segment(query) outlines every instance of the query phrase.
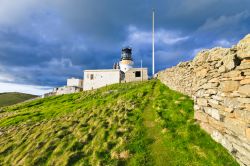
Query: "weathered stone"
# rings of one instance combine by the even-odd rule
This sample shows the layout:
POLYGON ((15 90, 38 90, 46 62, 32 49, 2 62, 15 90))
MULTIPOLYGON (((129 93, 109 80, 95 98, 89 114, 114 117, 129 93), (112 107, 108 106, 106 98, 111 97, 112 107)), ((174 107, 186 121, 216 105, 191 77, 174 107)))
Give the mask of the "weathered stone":
POLYGON ((237 99, 233 98, 225 98, 224 101, 224 106, 229 107, 227 108, 232 108, 233 109, 239 107, 241 105, 237 99))
POLYGON ((219 84, 220 83, 207 83, 203 85, 202 88, 207 89, 209 89, 217 87, 219 84))
POLYGON ((245 104, 246 110, 250 111, 250 104, 245 104))
POLYGON ((249 58, 250 56, 250 35, 247 35, 245 38, 240 41, 237 45, 237 56, 242 59, 247 58, 249 58))
POLYGON ((208 99, 208 101, 210 104, 214 104, 218 105, 220 103, 216 100, 212 99, 208 99))
POLYGON ((238 90, 239 92, 248 96, 250 96, 250 85, 244 85, 238 88, 240 89, 238 90))
POLYGON ((228 141, 220 132, 215 130, 211 135, 212 138, 217 142, 221 143, 228 151, 232 153, 234 151, 233 144, 228 141))
POLYGON ((213 117, 215 119, 219 121, 220 119, 221 121, 221 115, 220 115, 218 110, 210 107, 205 107, 204 109, 206 113, 213 117))
POLYGON ((206 75, 208 70, 207 69, 203 69, 201 70, 196 73, 196 77, 204 78, 206 75))
POLYGON ((229 78, 233 77, 237 77, 241 76, 241 71, 236 70, 232 70, 234 71, 231 71, 227 73, 224 74, 223 77, 228 77, 229 78))
POLYGON ((250 104, 250 98, 237 98, 237 100, 241 103, 250 104))
POLYGON ((217 90, 215 89, 209 89, 204 93, 212 95, 217 94, 217 90))
POLYGON ((237 66, 237 62, 236 55, 232 54, 227 54, 227 55, 223 57, 222 62, 223 60, 223 64, 225 67, 225 71, 230 71, 236 67, 237 66))
POLYGON ((199 111, 195 111, 194 116, 194 118, 200 121, 207 123, 208 121, 207 116, 208 115, 203 112, 199 111))
POLYGON ((250 128, 246 128, 246 136, 249 141, 250 141, 250 128))
POLYGON ((201 106, 207 106, 207 100, 202 98, 198 98, 197 100, 197 104, 201 106))
POLYGON ((220 78, 213 78, 207 82, 212 82, 216 83, 220 82, 219 79, 220 78))
POLYGON ((250 69, 250 63, 243 63, 241 64, 239 65, 241 66, 237 66, 236 69, 239 70, 243 70, 250 69))
POLYGON ((238 90, 239 86, 239 82, 237 81, 225 81, 221 83, 219 88, 220 88, 221 91, 225 92, 229 92, 233 91, 238 90))
POLYGON ((223 101, 223 97, 222 97, 218 95, 212 95, 211 98, 219 101, 223 101))
POLYGON ((246 84, 250 84, 250 79, 244 79, 240 81, 240 84, 244 84, 242 85, 246 84))
POLYGON ((231 113, 233 113, 234 109, 230 108, 225 108, 225 111, 231 113))
POLYGON ((219 73, 223 73, 226 72, 226 67, 225 66, 221 66, 218 70, 219 73))
POLYGON ((250 111, 242 110, 237 109, 237 110, 234 111, 235 116, 236 118, 246 122, 249 123, 250 123, 250 111))
POLYGON ((211 127, 212 126, 207 123, 201 122, 200 124, 201 128, 205 130, 205 131, 210 134, 215 130, 213 129, 215 128, 211 127))
POLYGON ((225 127, 229 130, 233 131, 236 135, 237 134, 245 136, 245 133, 246 123, 245 123, 240 120, 234 118, 230 118, 226 117, 224 120, 225 127))

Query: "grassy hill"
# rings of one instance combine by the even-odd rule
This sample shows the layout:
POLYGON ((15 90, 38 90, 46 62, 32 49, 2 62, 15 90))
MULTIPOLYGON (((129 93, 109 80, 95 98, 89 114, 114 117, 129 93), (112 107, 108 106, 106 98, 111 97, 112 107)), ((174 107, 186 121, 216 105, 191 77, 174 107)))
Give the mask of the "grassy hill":
POLYGON ((118 85, 112 85, 98 90, 67 95, 56 96, 20 104, 4 108, 4 112, 0 113, 0 165, 95 165, 195 165, 238 165, 235 161, 222 146, 213 141, 210 136, 200 129, 193 119, 193 103, 190 98, 181 94, 171 90, 159 82, 155 80, 141 83, 130 83, 118 85))
POLYGON ((7 93, 0 93, 0 107, 16 104, 24 101, 30 99, 37 97, 37 96, 29 94, 14 92, 11 92, 7 93))

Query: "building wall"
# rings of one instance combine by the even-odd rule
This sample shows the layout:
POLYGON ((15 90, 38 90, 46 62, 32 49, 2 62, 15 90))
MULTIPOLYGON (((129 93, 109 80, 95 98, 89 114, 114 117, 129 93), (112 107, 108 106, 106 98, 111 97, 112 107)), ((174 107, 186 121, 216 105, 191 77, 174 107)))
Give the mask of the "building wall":
POLYGON ((132 68, 128 70, 125 74, 125 79, 122 81, 126 82, 141 81, 148 80, 148 72, 147 68, 132 68), (140 72, 140 77, 136 77, 136 72, 140 72))
POLYGON ((70 86, 66 86, 62 87, 54 88, 52 93, 56 95, 68 94, 75 93, 82 91, 82 88, 70 86))
POLYGON ((71 79, 67 79, 67 86, 71 86, 78 87, 82 88, 83 86, 83 80, 81 79, 73 78, 69 78, 71 79))
POLYGON ((222 144, 237 160, 242 165, 250 165, 250 35, 248 35, 236 45, 231 48, 216 48, 200 52, 192 61, 183 63, 169 69, 167 69, 158 73, 158 79, 171 88, 178 91, 193 97, 194 101, 194 117, 203 129, 209 133, 214 140, 222 144))
POLYGON ((95 89, 108 85, 118 83, 120 83, 120 70, 118 69, 108 69, 106 70, 85 70, 84 73, 84 84, 83 89, 86 90, 90 90, 95 89))

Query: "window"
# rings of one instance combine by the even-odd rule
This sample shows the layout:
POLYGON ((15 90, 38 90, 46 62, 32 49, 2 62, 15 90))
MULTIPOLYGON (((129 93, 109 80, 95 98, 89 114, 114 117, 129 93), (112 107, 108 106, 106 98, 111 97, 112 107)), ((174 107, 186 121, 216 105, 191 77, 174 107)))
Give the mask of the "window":
POLYGON ((94 78, 94 74, 90 74, 90 80, 93 80, 94 78))
POLYGON ((141 77, 141 71, 136 71, 135 73, 135 77, 141 77))

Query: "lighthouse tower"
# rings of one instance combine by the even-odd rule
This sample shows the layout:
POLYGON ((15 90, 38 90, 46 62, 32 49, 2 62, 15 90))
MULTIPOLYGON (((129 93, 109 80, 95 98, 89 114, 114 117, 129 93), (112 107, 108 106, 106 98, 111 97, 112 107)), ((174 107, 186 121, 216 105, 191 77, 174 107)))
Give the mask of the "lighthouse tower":
POLYGON ((125 73, 126 72, 131 68, 133 68, 134 63, 132 57, 132 49, 128 47, 122 49, 121 59, 119 63, 120 69, 122 71, 125 73))

